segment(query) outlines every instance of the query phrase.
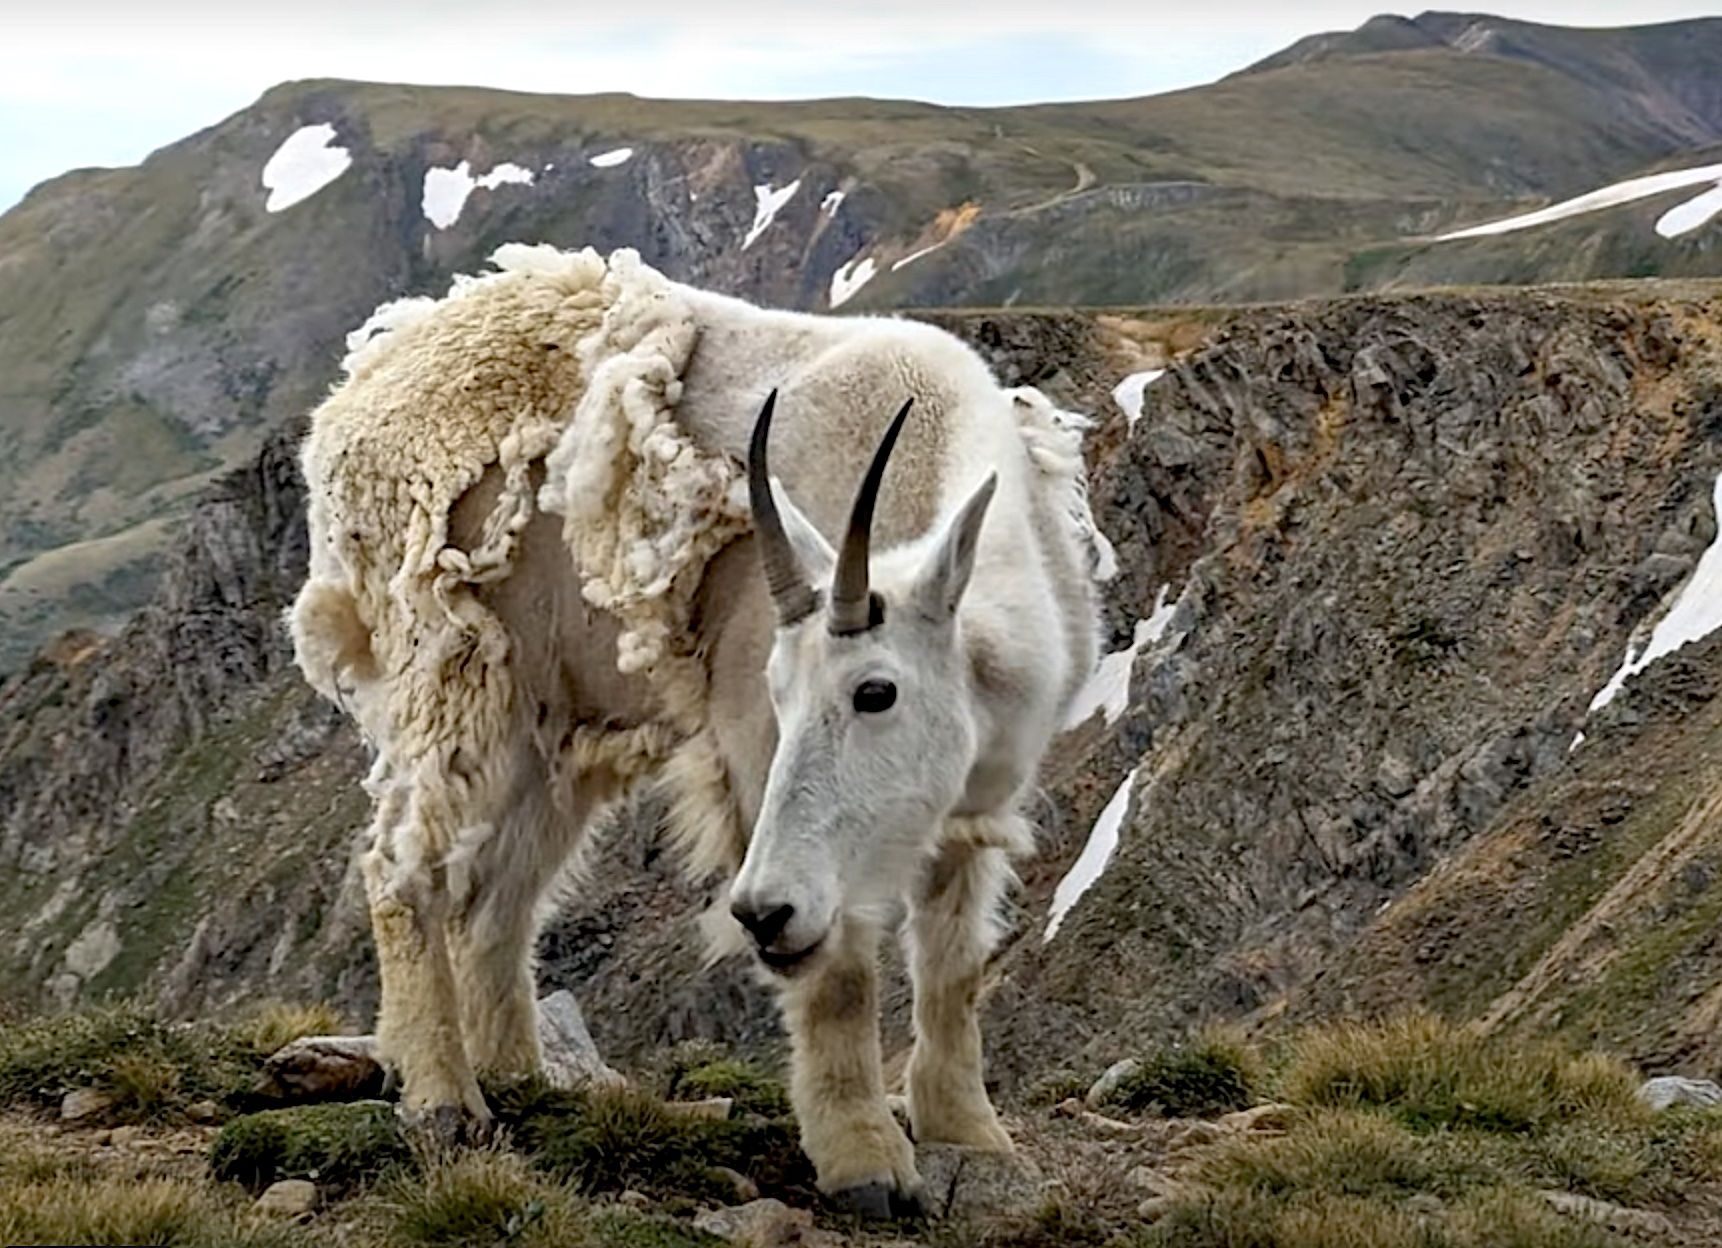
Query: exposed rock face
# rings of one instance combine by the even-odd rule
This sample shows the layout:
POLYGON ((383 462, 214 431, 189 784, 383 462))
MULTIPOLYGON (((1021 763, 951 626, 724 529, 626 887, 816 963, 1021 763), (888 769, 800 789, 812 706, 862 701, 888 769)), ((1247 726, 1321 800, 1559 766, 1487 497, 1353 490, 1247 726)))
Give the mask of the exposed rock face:
POLYGON ((1131 766, 1139 773, 1116 859, 1047 949, 1019 947, 995 1014, 1015 1052, 1050 1025, 1153 1030, 1267 1009, 1315 975, 1387 902, 1489 826, 1524 787, 1564 767, 1590 698, 1621 659, 1629 631, 1680 581, 1715 533, 1709 488, 1722 458, 1715 440, 1722 404, 1714 304, 1639 305, 1536 295, 1359 300, 1242 315, 1152 387, 1134 437, 1096 471, 1096 516, 1119 544, 1120 578, 1110 597, 1116 642, 1165 585, 1179 605, 1165 638, 1137 663, 1129 711, 1068 773, 1069 811, 1082 828, 1131 766))
MULTIPOLYGON (((1537 1027, 1578 1001, 1566 969, 1585 959, 1650 957, 1648 916, 1677 897, 1691 920, 1667 970, 1620 986, 1620 1009, 1572 1016, 1638 1057, 1707 1061, 1722 955, 1703 947, 1698 918, 1722 897, 1717 822, 1689 821, 1710 790, 1686 781, 1656 799, 1674 808, 1627 841, 1609 838, 1654 803, 1636 773, 1695 774, 1722 686, 1722 638, 1659 662, 1587 721, 1588 702, 1716 533, 1709 493, 1722 458, 1722 382, 1714 295, 1650 291, 1361 299, 1220 314, 933 314, 990 356, 1007 384, 1037 383, 1061 404, 1102 418, 1091 440, 1093 506, 1120 565, 1106 592, 1110 645, 1122 648, 1163 591, 1175 606, 1164 634, 1137 657, 1125 714, 1067 735, 1046 769, 1043 858, 1029 867, 988 1012, 992 1067, 1007 1089, 1051 1060, 1097 1067, 1130 1045, 1216 1017, 1258 1021, 1417 1001, 1537 1027), (1133 768, 1138 778, 1111 862, 1044 943, 1046 904, 1101 809, 1133 768), (1585 906, 1659 853, 1673 855, 1648 888, 1583 926, 1585 906), (1132 427, 1109 397, 1124 374, 1170 363, 1132 427), (1580 863, 1597 881, 1578 889, 1546 863, 1580 863), (1668 829, 1689 827, 1674 855, 1668 829)), ((351 854, 366 818, 362 750, 342 720, 298 685, 277 620, 303 566, 299 488, 286 435, 198 510, 158 601, 113 643, 71 639, 0 689, 0 965, 14 994, 64 998, 147 984, 170 1010, 193 1013, 261 995, 328 995, 357 1017, 375 1000, 370 942, 351 854)), ((691 916, 704 901, 678 881, 648 804, 622 819, 542 945, 542 986, 576 990, 600 1052, 618 1062, 693 1036, 767 1049, 779 1042, 771 998, 742 964, 705 970, 691 916)), ((905 1037, 900 985, 893 996, 892 1046, 905 1037)))

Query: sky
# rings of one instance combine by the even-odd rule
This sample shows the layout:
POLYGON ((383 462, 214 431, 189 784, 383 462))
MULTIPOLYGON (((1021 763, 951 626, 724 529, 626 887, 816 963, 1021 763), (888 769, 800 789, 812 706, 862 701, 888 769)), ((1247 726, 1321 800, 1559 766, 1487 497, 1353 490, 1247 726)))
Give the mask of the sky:
MULTIPOLYGON (((579 0, 377 0, 256 0, 60 0, 0 0, 0 211, 14 204, 31 185, 75 167, 135 164, 151 151, 237 112, 278 82, 315 76, 572 93, 620 90, 656 97, 774 99, 858 95, 976 106, 1145 95, 1206 83, 1317 31, 1353 28, 1383 8, 1380 3, 1315 0, 1296 4, 1214 0, 1173 6, 1138 0, 1063 0, 1056 4, 993 0, 986 4, 885 0, 862 6, 789 0, 612 0, 599 6, 579 0)), ((1555 0, 1502 0, 1487 11, 1527 20, 1576 25, 1644 23, 1718 14, 1722 2, 1555 0)))

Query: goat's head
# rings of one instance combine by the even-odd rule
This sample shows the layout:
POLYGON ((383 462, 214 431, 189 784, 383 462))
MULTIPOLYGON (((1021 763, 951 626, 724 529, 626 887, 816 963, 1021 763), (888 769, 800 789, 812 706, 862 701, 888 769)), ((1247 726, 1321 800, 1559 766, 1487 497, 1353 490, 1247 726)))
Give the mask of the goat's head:
POLYGON ((970 677, 958 630, 958 610, 972 573, 981 526, 997 480, 993 475, 925 537, 873 558, 869 548, 874 507, 893 446, 911 405, 906 402, 883 437, 857 493, 841 548, 835 551, 769 475, 766 450, 775 391, 756 422, 749 454, 749 483, 758 550, 778 617, 767 673, 779 739, 744 863, 731 889, 732 912, 750 932, 766 965, 789 974, 825 944, 845 915, 882 917, 900 897, 931 846, 936 828, 962 796, 979 747, 970 677))

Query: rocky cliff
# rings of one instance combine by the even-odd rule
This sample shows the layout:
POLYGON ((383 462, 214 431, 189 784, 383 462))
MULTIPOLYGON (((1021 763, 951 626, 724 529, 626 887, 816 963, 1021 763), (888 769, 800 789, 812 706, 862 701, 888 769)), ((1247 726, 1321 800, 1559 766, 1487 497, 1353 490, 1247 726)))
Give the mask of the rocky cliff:
MULTIPOLYGON (((1026 871, 990 1005, 994 1067, 1007 1083, 1078 1053, 1086 1063, 1211 1019, 1275 1021, 1420 1000, 1506 1028, 1567 1027, 1651 1063, 1715 1066, 1722 837, 1711 780, 1722 734, 1722 642, 1697 643, 1651 665, 1595 714, 1590 701, 1683 590, 1717 530, 1711 491, 1722 463, 1722 290, 1658 285, 1361 298, 1210 312, 928 314, 978 346, 1008 383, 1030 382, 1103 420, 1090 441, 1094 510, 1118 551, 1106 594, 1113 670, 1128 673, 1128 696, 1062 739, 1037 809, 1046 849, 1026 871), (1048 907, 1109 806, 1117 848, 1048 941, 1048 907), (1164 366, 1133 420, 1110 393, 1124 376, 1164 366)), ((197 505, 153 604, 117 638, 67 637, 0 688, 0 971, 11 997, 62 1002, 142 987, 176 1012, 207 1012, 260 996, 329 996, 362 1013, 375 987, 352 851, 365 819, 360 745, 292 672, 277 617, 303 569, 303 531, 289 430, 197 505)), ((777 1037, 769 1001, 739 966, 702 975, 689 909, 646 806, 619 821, 578 899, 544 937, 543 981, 580 990, 599 1042, 621 1059, 696 1034, 770 1047, 777 1037)))

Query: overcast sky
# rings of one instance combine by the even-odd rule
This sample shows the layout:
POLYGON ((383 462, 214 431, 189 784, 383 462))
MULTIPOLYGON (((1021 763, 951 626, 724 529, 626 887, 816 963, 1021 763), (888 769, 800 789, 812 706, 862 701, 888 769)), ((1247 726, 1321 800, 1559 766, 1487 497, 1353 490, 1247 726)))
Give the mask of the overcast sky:
MULTIPOLYGON (((1352 28, 1380 9, 1379 4, 1318 0, 1298 4, 1213 0, 1173 6, 1133 0, 1065 0, 1055 3, 883 0, 864 6, 785 0, 677 0, 533 3, 528 0, 381 0, 220 1, 158 4, 142 0, 0 0, 0 211, 41 180, 80 166, 133 164, 153 150, 242 108, 276 82, 313 77, 482 85, 566 94, 621 89, 645 96, 771 99, 857 94, 973 105, 1144 95, 1208 82, 1315 31, 1352 28)), ((1722 2, 1550 0, 1503 0, 1490 10, 1529 20, 1581 25, 1657 22, 1722 12, 1722 2)))

